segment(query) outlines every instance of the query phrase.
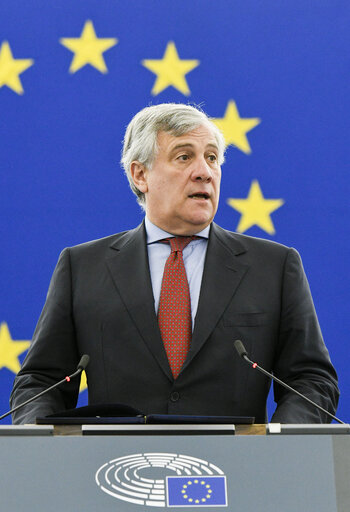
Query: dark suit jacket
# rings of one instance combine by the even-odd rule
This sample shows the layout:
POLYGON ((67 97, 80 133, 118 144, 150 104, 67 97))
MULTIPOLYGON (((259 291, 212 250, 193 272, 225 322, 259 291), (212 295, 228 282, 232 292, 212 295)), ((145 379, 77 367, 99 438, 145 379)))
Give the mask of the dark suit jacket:
MULTIPOLYGON (((334 413, 338 398, 337 379, 322 338, 309 289, 298 253, 294 250, 276 243, 228 232, 213 223, 210 234, 198 308, 190 351, 178 378, 174 381, 170 370, 157 322, 149 270, 144 225, 136 229, 64 250, 60 257, 51 282, 46 302, 38 323, 29 352, 15 382, 12 394, 12 406, 17 405, 74 370, 82 354, 90 354, 90 362, 87 371, 90 404, 119 402, 131 405, 147 413, 255 416, 257 423, 266 422, 266 403, 270 382, 238 357, 233 345, 236 338, 243 341, 251 358, 327 409, 334 413)), ((276 411, 272 421, 294 423, 323 422, 329 421, 323 414, 277 385, 275 389, 276 411)), ((36 416, 44 415, 76 406, 78 382, 64 386, 13 415, 16 423, 33 422, 36 416)))

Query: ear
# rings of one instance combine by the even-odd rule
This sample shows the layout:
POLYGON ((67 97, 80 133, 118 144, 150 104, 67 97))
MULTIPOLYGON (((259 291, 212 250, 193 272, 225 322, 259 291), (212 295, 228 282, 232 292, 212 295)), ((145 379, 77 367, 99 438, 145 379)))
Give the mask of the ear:
POLYGON ((130 166, 130 171, 132 178, 133 182, 137 189, 141 191, 142 193, 146 193, 148 191, 147 176, 147 170, 145 166, 138 161, 133 161, 130 166))

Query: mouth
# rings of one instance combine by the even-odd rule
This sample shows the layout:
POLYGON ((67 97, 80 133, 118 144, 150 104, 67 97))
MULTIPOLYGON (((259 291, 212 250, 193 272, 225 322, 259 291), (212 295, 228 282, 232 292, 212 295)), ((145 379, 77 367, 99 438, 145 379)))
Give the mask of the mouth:
POLYGON ((208 200, 210 196, 209 195, 208 193, 204 192, 200 192, 198 193, 189 195, 188 197, 194 199, 208 200))

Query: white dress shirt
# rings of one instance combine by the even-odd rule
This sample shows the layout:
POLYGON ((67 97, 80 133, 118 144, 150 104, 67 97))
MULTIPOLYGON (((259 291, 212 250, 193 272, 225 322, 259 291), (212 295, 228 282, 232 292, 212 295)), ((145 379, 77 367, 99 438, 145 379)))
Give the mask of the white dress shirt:
MULTIPOLYGON (((191 241, 183 251, 183 258, 190 290, 192 322, 192 331, 194 327, 195 317, 197 312, 200 290, 209 235, 210 225, 203 230, 195 235, 202 238, 191 241)), ((176 235, 166 232, 152 223, 146 216, 145 221, 145 225, 147 236, 147 247, 154 300, 155 311, 158 312, 159 303, 163 273, 165 264, 171 250, 169 244, 160 243, 159 241, 176 235)))

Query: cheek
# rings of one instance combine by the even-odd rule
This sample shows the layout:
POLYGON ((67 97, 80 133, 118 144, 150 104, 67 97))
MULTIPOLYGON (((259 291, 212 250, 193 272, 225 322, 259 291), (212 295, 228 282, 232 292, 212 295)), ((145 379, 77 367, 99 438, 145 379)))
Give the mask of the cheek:
POLYGON ((152 193, 152 197, 155 202, 162 211, 166 211, 170 209, 175 207, 180 201, 180 193, 178 188, 174 182, 170 180, 162 179, 153 184, 152 193))
POLYGON ((216 180, 215 181, 215 187, 214 185, 215 194, 218 200, 220 193, 220 188, 221 180, 221 176, 216 180))
POLYGON ((167 194, 167 189, 166 180, 163 179, 165 178, 155 178, 151 177, 153 178, 149 181, 149 189, 153 196, 157 196, 160 198, 167 194))

